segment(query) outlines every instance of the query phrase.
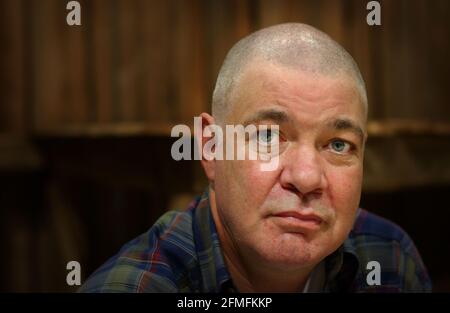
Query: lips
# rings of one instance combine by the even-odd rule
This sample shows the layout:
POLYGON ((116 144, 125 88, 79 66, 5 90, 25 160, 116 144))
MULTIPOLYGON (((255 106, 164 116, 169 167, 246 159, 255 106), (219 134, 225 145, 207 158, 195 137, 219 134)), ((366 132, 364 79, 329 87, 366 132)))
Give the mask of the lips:
POLYGON ((288 229, 290 231, 318 230, 323 222, 323 219, 316 215, 312 214, 302 214, 298 212, 294 211, 286 211, 278 213, 272 215, 276 223, 283 227, 288 229))

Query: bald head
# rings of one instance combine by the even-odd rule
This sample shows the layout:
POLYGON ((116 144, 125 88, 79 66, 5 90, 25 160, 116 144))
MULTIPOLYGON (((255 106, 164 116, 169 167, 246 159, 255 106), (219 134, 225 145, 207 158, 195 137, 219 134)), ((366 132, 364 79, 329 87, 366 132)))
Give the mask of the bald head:
POLYGON ((258 62, 269 62, 274 64, 314 74, 318 74, 333 77, 341 77, 350 78, 354 83, 360 95, 362 105, 367 115, 367 96, 364 81, 356 63, 346 50, 326 34, 306 24, 290 23, 265 28, 249 35, 236 43, 228 53, 218 75, 212 101, 212 112, 216 122, 221 123, 225 118, 232 95, 239 83, 240 78, 249 65, 258 62))

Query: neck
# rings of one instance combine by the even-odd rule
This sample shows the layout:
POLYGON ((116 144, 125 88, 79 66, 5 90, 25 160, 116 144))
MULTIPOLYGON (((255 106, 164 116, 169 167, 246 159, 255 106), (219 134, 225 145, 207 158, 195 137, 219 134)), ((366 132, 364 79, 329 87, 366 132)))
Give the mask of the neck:
POLYGON ((314 268, 310 267, 292 270, 288 270, 282 267, 278 267, 268 264, 265 261, 244 253, 239 249, 234 239, 229 233, 223 223, 217 208, 214 190, 210 188, 209 197, 212 214, 217 230, 221 245, 225 263, 235 286, 241 292, 298 292, 303 290, 309 275, 314 268))

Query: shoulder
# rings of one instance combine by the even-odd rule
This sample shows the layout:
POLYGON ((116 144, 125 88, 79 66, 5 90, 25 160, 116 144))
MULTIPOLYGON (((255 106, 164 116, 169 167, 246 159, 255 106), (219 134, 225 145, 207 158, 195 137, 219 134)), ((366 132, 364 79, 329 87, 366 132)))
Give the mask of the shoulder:
POLYGON ((196 261, 196 256, 192 231, 192 211, 171 211, 161 216, 153 226, 146 232, 123 246, 117 255, 110 259, 96 271, 89 278, 81 287, 80 292, 177 292, 180 288, 180 282, 186 280, 192 265, 196 261))
POLYGON ((413 241, 407 233, 398 225, 386 219, 362 209, 360 209, 353 227, 345 244, 347 248, 356 254, 360 264, 360 274, 370 271, 366 267, 369 262, 375 261, 380 263, 382 287, 386 290, 409 291, 429 291, 431 288, 431 283, 426 269, 418 251, 413 241))

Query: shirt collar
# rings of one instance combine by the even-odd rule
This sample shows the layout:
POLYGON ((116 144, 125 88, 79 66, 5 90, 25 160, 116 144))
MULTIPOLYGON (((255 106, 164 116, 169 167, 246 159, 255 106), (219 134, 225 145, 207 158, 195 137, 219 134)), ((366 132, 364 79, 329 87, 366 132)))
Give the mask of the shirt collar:
POLYGON ((193 223, 193 231, 196 250, 200 266, 200 270, 202 278, 203 290, 210 292, 221 292, 224 284, 231 281, 231 277, 227 269, 225 264, 215 223, 212 216, 209 198, 209 193, 207 189, 197 201, 193 223))

